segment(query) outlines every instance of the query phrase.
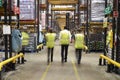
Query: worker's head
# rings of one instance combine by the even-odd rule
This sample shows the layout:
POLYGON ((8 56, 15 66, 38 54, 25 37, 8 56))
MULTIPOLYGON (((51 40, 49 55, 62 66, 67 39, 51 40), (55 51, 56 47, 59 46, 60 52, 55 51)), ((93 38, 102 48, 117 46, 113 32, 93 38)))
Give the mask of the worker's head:
POLYGON ((108 28, 108 30, 111 30, 112 28, 112 23, 109 23, 108 28))
POLYGON ((80 29, 77 29, 77 32, 80 33, 82 32, 82 29, 78 28, 80 29))
POLYGON ((68 30, 67 26, 66 26, 63 28, 68 30))
POLYGON ((50 28, 49 31, 51 34, 53 32, 52 28, 50 28))

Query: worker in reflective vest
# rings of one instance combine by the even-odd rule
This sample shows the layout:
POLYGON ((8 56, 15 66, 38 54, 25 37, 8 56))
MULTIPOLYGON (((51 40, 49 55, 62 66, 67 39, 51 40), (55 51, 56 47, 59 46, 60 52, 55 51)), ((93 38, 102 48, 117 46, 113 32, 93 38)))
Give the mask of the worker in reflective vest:
POLYGON ((107 46, 108 44, 111 49, 113 46, 113 31, 111 30, 108 31, 107 40, 107 46))
POLYGON ((49 65, 50 59, 50 55, 51 57, 51 62, 53 62, 53 54, 55 42, 56 34, 52 32, 54 31, 51 29, 50 28, 48 34, 47 32, 45 36, 46 38, 46 44, 48 51, 48 60, 47 61, 49 65))
POLYGON ((108 27, 108 29, 107 40, 106 38, 107 42, 106 40, 107 44, 106 44, 108 47, 108 51, 107 55, 110 59, 112 57, 111 54, 112 54, 113 42, 113 34, 112 27, 112 23, 110 23, 108 27))
POLYGON ((77 62, 79 65, 81 61, 82 52, 82 49, 85 49, 83 48, 87 49, 87 48, 84 44, 84 34, 83 34, 81 29, 78 29, 76 34, 75 35, 75 42, 74 47, 75 45, 75 51, 77 62))
POLYGON ((29 34, 25 32, 22 32, 22 46, 27 46, 29 43, 29 34))
MULTIPOLYGON (((28 33, 23 31, 22 33, 21 31, 22 35, 22 52, 25 56, 25 48, 28 44, 29 46, 29 38, 30 38, 28 33)), ((28 61, 24 59, 24 56, 22 59, 23 63, 24 61, 28 61)))
POLYGON ((68 48, 69 44, 71 40, 71 34, 67 27, 64 27, 64 30, 60 31, 59 37, 61 46, 61 60, 62 64, 63 62, 67 62, 68 48))

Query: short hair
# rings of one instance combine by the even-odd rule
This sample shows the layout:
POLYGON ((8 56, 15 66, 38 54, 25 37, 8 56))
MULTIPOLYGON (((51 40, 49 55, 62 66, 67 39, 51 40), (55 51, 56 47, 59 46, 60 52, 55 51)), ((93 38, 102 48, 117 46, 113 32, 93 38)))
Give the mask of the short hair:
POLYGON ((51 33, 54 31, 50 28, 49 31, 51 33))
POLYGON ((68 29, 67 25, 66 27, 65 25, 64 29, 68 29))
POLYGON ((82 32, 82 29, 77 29, 78 32, 82 32))

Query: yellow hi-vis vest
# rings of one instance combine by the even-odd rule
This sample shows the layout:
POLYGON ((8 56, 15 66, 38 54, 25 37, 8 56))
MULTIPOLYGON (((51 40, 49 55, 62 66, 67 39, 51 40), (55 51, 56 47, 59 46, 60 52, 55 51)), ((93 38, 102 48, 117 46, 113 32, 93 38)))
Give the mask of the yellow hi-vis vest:
POLYGON ((78 49, 83 49, 84 47, 84 35, 82 34, 76 34, 75 37, 75 48, 78 49))
POLYGON ((29 43, 29 34, 25 32, 22 32, 22 46, 27 46, 29 43))
POLYGON ((55 33, 47 33, 46 36, 46 42, 47 40, 46 44, 48 48, 53 48, 55 43, 55 33))
POLYGON ((62 32, 61 35, 60 43, 64 45, 68 44, 66 45, 68 45, 70 41, 69 38, 70 37, 68 32, 62 32))
POLYGON ((113 48, 113 33, 111 29, 109 32, 108 30, 107 41, 107 46, 108 44, 110 48, 113 48))

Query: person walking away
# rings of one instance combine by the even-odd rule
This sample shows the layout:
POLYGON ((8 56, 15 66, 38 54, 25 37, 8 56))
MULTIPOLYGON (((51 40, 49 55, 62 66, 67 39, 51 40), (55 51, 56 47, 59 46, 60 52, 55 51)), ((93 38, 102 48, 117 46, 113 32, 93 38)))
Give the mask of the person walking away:
POLYGON ((53 54, 55 42, 56 34, 52 32, 54 31, 51 29, 50 28, 48 34, 47 32, 45 36, 46 40, 46 44, 48 51, 47 55, 48 53, 48 58, 47 61, 49 65, 50 59, 50 55, 51 57, 51 62, 53 62, 53 54))
POLYGON ((75 51, 77 62, 79 65, 81 62, 82 51, 85 47, 87 50, 87 48, 84 44, 84 34, 83 34, 81 29, 78 29, 76 34, 75 35, 75 42, 74 47, 75 45, 75 51))
MULTIPOLYGON (((18 54, 19 54, 22 49, 22 37, 21 39, 22 35, 19 29, 15 29, 15 27, 12 31, 12 35, 11 33, 12 39, 12 52, 14 52, 14 56, 18 54)), ((20 63, 20 58, 18 58, 18 63, 20 63)), ((22 61, 22 63, 23 63, 23 62, 22 61)))
POLYGON ((71 41, 71 34, 67 27, 65 25, 64 30, 60 31, 59 40, 60 38, 61 50, 61 61, 63 64, 64 61, 67 62, 68 49, 70 41, 71 41))
MULTIPOLYGON (((106 40, 107 44, 106 42, 107 49, 106 47, 107 51, 107 57, 111 58, 112 59, 113 59, 112 52, 113 46, 115 46, 115 43, 113 43, 113 34, 112 27, 112 23, 110 22, 108 27, 107 40, 106 38, 107 42, 106 40)), ((114 65, 110 64, 109 63, 110 67, 110 70, 113 70, 114 69, 114 65)))
MULTIPOLYGON (((25 56, 25 48, 29 43, 29 38, 30 38, 28 33, 23 31, 22 33, 21 31, 22 35, 22 52, 25 56)), ((24 56, 22 59, 23 63, 24 61, 28 61, 24 59, 24 56)))
POLYGON ((74 43, 75 35, 75 31, 72 31, 71 34, 71 43, 74 43))
POLYGON ((111 53, 112 55, 113 42, 113 34, 112 27, 112 23, 110 23, 108 27, 108 32, 107 37, 106 41, 107 40, 106 42, 108 43, 106 44, 108 48, 108 52, 107 55, 109 58, 113 58, 112 57, 111 53))

